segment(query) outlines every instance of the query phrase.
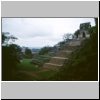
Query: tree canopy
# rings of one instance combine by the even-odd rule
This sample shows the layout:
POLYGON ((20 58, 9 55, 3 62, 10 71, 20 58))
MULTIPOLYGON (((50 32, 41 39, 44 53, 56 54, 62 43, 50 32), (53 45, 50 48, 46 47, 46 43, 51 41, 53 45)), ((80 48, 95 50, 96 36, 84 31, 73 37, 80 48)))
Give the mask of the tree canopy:
POLYGON ((32 51, 28 48, 26 48, 25 51, 25 58, 32 58, 32 51))
POLYGON ((14 79, 14 72, 16 71, 16 67, 18 63, 19 63, 21 58, 21 54, 22 54, 20 46, 19 46, 15 44, 11 44, 11 42, 9 45, 8 41, 12 40, 13 38, 13 40, 18 39, 13 36, 7 34, 11 34, 9 33, 2 33, 2 45, 3 43, 2 48, 2 80, 5 81, 9 81, 10 79, 10 81, 14 79))

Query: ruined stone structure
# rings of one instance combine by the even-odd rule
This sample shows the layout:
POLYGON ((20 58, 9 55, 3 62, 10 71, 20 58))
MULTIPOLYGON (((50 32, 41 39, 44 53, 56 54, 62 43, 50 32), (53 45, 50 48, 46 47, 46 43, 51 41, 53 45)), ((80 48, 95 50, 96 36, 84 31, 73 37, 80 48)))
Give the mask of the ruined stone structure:
POLYGON ((80 27, 78 37, 79 39, 84 38, 89 38, 90 36, 89 31, 88 31, 91 27, 91 25, 89 21, 88 23, 84 23, 80 24, 80 27))
POLYGON ((47 63, 44 64, 43 68, 47 70, 51 70, 49 69, 54 70, 56 70, 60 68, 62 66, 63 66, 64 63, 67 59, 68 61, 69 56, 73 51, 76 47, 80 46, 82 41, 86 38, 89 38, 90 36, 89 31, 88 31, 90 27, 91 29, 91 26, 89 22, 88 23, 84 23, 80 24, 80 29, 78 31, 77 37, 75 33, 75 35, 73 35, 73 39, 68 43, 69 44, 64 47, 66 48, 63 48, 63 50, 58 51, 55 56, 51 58, 51 60, 47 63))

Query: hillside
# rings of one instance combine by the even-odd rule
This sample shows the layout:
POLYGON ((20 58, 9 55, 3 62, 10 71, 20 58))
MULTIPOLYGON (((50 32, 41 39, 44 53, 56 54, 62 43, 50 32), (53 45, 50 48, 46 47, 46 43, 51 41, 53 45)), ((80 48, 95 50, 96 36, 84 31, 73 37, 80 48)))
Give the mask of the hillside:
POLYGON ((96 27, 93 27, 90 29, 91 35, 90 39, 85 39, 87 40, 83 41, 82 45, 73 52, 70 57, 68 61, 66 61, 63 67, 64 68, 61 68, 59 72, 53 77, 52 77, 48 80, 64 81, 97 81, 98 79, 98 29, 97 18, 96 20, 96 27))

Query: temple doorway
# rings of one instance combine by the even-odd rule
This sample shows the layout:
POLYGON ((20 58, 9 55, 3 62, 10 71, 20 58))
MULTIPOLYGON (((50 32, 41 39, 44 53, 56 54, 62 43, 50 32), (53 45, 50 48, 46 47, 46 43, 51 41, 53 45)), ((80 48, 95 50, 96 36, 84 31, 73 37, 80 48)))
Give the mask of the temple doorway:
POLYGON ((86 36, 85 32, 83 32, 83 38, 87 37, 86 36))

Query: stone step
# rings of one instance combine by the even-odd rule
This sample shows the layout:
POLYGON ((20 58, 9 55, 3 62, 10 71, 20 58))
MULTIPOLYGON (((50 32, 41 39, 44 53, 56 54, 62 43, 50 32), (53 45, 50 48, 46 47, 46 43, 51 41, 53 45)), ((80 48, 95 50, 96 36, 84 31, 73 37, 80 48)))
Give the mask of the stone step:
POLYGON ((59 51, 56 55, 58 57, 69 57, 69 56, 72 52, 73 51, 68 51, 63 50, 59 51))
POLYGON ((69 46, 80 46, 81 45, 81 41, 71 41, 69 44, 69 46))
POLYGON ((62 66, 62 65, 50 63, 44 63, 47 65, 58 66, 62 66))
POLYGON ((60 59, 69 59, 64 57, 58 57, 56 56, 51 58, 60 59))
POLYGON ((71 51, 75 50, 78 46, 65 46, 61 49, 71 51))
POLYGON ((51 63, 45 63, 43 67, 45 70, 57 70, 63 66, 64 65, 60 65, 51 63))
POLYGON ((64 63, 64 61, 68 59, 69 58, 59 57, 52 57, 50 61, 48 62, 51 63, 60 65, 64 63))

